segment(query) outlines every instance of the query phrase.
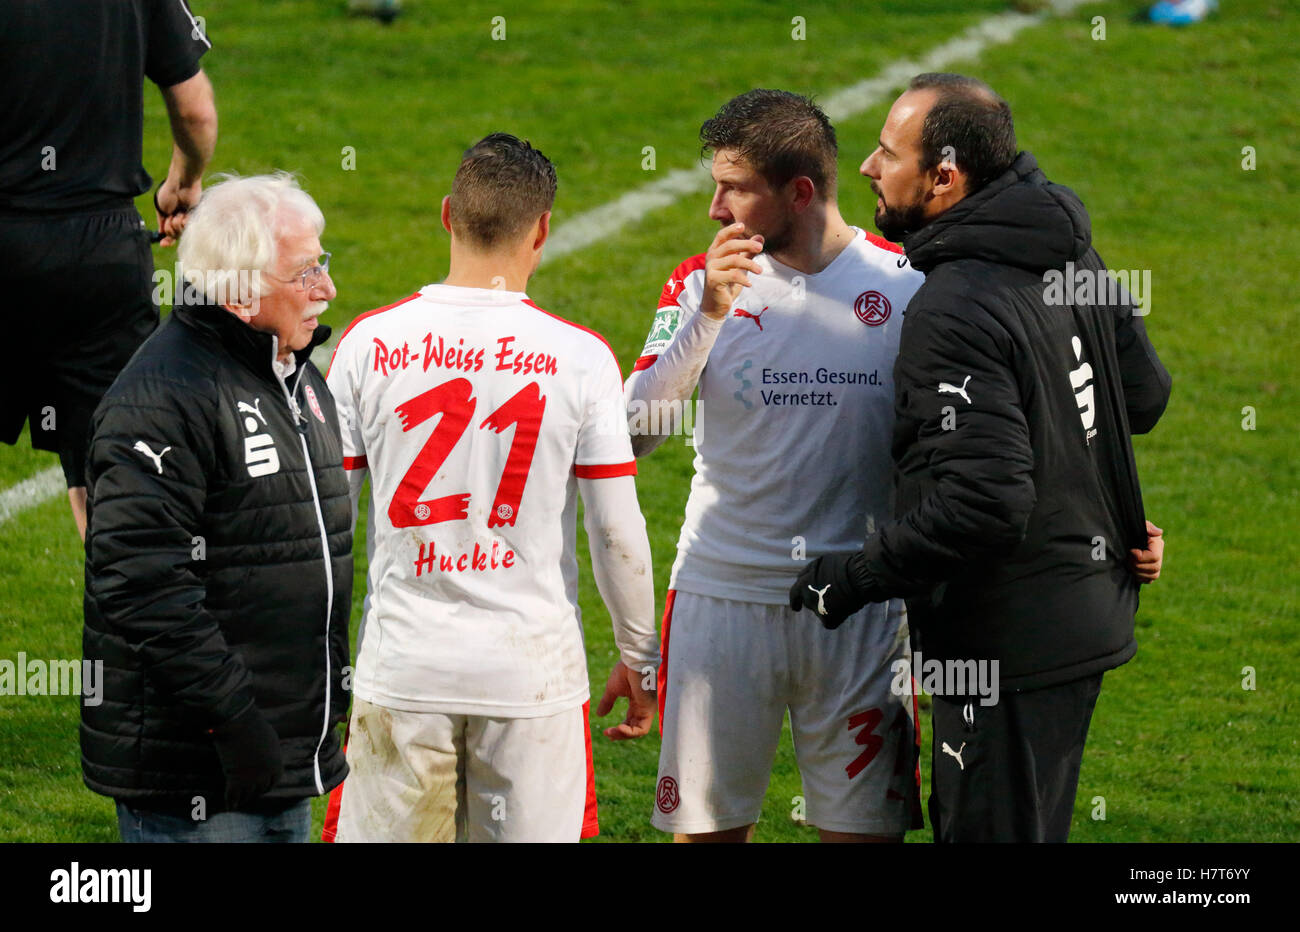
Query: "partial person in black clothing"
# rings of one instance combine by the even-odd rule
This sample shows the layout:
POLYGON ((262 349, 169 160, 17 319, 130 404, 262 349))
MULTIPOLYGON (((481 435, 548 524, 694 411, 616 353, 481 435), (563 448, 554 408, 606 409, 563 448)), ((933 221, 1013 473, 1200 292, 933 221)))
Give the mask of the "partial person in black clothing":
POLYGON ((0 7, 0 86, 6 89, 0 110, 0 312, 15 350, 0 376, 0 440, 14 445, 29 421, 33 448, 58 453, 79 533, 84 537, 86 500, 84 465, 90 415, 122 367, 158 323, 148 233, 132 201, 153 184, 142 164, 143 82, 146 76, 161 89, 169 115, 174 149, 169 169, 154 198, 163 245, 172 245, 201 194, 201 178, 215 146, 217 121, 212 89, 198 62, 211 45, 184 0, 6 0, 0 7))
POLYGON ((302 842, 308 837, 311 797, 330 792, 348 771, 336 729, 347 711, 348 624, 352 578, 352 514, 334 398, 309 357, 330 332, 317 321, 336 294, 319 238, 326 222, 318 206, 288 175, 278 175, 226 180, 209 188, 180 244, 188 291, 168 318, 129 361, 94 413, 86 470, 89 494, 83 656, 103 665, 103 702, 82 707, 81 739, 83 779, 89 788, 116 800, 121 838, 128 842, 302 842))
POLYGON ((1049 182, 1030 153, 1018 152, 1009 106, 985 84, 959 75, 918 75, 890 110, 876 149, 861 166, 879 199, 875 222, 886 237, 904 244, 907 260, 928 277, 908 304, 895 371, 896 519, 871 534, 858 554, 815 559, 791 588, 791 606, 819 609, 823 624, 833 628, 867 602, 906 597, 915 651, 927 662, 996 664, 1001 700, 988 706, 966 685, 935 697, 930 817, 938 841, 1064 841, 1068 836, 1082 753, 1102 674, 1132 658, 1139 586, 1158 577, 1163 553, 1162 531, 1145 518, 1130 434, 1151 431, 1167 404, 1171 381, 1146 336, 1140 309, 1125 289, 1112 291, 1104 264, 1092 246, 1089 217, 1074 192, 1049 182), (1091 277, 1096 295, 1067 304, 1053 292, 1054 273, 1091 277))

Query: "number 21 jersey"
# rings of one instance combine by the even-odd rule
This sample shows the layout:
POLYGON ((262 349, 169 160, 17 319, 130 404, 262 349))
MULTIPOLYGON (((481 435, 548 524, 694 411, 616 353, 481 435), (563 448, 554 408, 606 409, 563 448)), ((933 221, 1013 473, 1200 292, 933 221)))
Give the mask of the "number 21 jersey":
POLYGON ((368 589, 354 688, 357 695, 376 704, 401 710, 512 717, 548 716, 584 703, 588 685, 577 594, 575 542, 576 480, 636 474, 623 408, 621 374, 611 349, 598 334, 545 312, 522 293, 431 284, 401 303, 358 317, 341 338, 327 378, 339 410, 346 469, 370 471, 371 486, 367 533, 368 589))

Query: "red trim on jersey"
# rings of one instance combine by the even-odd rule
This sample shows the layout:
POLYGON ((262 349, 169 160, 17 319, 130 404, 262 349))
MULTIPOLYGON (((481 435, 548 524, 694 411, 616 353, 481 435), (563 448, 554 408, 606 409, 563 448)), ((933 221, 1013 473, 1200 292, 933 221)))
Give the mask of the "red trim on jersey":
POLYGON ((903 254, 904 250, 901 244, 894 243, 870 232, 863 230, 864 238, 870 243, 878 247, 893 253, 899 254, 903 254))
POLYGON ((659 356, 657 355, 643 356, 638 358, 633 368, 633 372, 642 371, 652 366, 659 356))
POLYGON ((554 319, 594 336, 604 344, 614 358, 619 374, 620 381, 623 378, 617 356, 608 342, 603 335, 596 331, 547 311, 537 305, 530 298, 525 298, 521 301, 527 305, 554 319))
POLYGON ((667 669, 668 671, 670 630, 676 591, 670 588, 666 593, 665 609, 661 625, 661 660, 657 674, 657 691, 659 718, 659 730, 662 738, 663 732, 663 724, 666 699, 667 669))
POLYGON ((368 468, 367 456, 363 455, 353 457, 343 457, 342 465, 345 470, 351 470, 368 468))
POLYGON ((392 304, 365 312, 359 315, 351 321, 340 337, 331 356, 330 362, 326 371, 326 378, 337 354, 339 346, 357 324, 363 320, 375 315, 394 308, 420 297, 419 291, 392 304))
POLYGON ((577 478, 590 479, 599 479, 626 476, 635 476, 637 472, 635 460, 624 463, 616 464, 575 465, 575 474, 577 478))
POLYGON ((583 730, 585 738, 585 745, 587 780, 586 797, 583 823, 579 838, 589 838, 599 836, 598 807, 597 803, 590 723, 590 700, 583 703, 583 730))
POLYGON ((673 271, 661 292, 658 307, 673 306, 679 306, 678 299, 684 288, 685 279, 693 272, 705 268, 707 255, 702 253, 691 257, 679 264, 673 271), (680 287, 674 286, 674 281, 678 282, 680 287))

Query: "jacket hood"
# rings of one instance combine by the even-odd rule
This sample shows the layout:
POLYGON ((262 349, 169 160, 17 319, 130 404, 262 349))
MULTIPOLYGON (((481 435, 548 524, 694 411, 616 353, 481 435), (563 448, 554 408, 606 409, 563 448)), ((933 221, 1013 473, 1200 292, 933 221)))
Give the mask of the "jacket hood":
POLYGON ((904 240, 905 252, 913 267, 926 274, 942 263, 962 259, 979 259, 1021 268, 1036 273, 1062 268, 1066 262, 1081 258, 1091 246, 1090 220, 1080 199, 1069 188, 1049 182, 1030 152, 1020 152, 1008 171, 904 240))

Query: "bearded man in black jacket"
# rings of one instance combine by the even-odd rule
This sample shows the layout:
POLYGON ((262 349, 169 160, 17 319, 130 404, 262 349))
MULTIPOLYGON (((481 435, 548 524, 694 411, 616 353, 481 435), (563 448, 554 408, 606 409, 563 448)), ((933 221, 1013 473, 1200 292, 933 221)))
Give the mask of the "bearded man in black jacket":
POLYGON ((188 284, 168 319, 128 362, 94 414, 87 468, 90 506, 86 548, 84 657, 104 663, 103 704, 83 707, 81 738, 84 781, 90 789, 114 798, 123 841, 305 841, 310 827, 310 797, 329 792, 347 773, 335 726, 344 720, 352 562, 352 516, 334 400, 309 355, 330 333, 316 321, 335 293, 319 238, 325 223, 317 204, 287 175, 231 179, 209 188, 180 240, 180 258, 188 284))
POLYGON ((1031 153, 1018 152, 1009 105, 982 82, 955 74, 917 76, 891 108, 876 149, 860 168, 880 200, 875 219, 883 235, 904 244, 907 261, 928 277, 908 305, 895 372, 896 519, 871 534, 858 554, 815 559, 791 588, 791 606, 815 611, 833 628, 867 602, 905 596, 916 654, 944 675, 913 670, 934 694, 931 817, 936 841, 1064 841, 1068 836, 1084 743, 1103 674, 1135 655, 1134 622, 1140 584, 1158 577, 1163 551, 1162 531, 1145 518, 1130 434, 1152 430, 1167 403, 1171 381, 1145 334, 1140 308, 1126 290, 1115 287, 1092 244, 1088 214, 1072 190, 1048 182, 1031 153), (971 688, 989 673, 997 679, 993 692, 971 688), (1088 283, 1087 291, 1061 287, 1064 277, 1088 283))

